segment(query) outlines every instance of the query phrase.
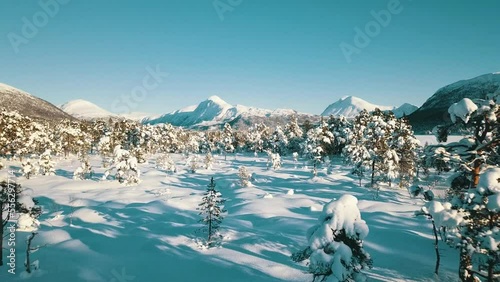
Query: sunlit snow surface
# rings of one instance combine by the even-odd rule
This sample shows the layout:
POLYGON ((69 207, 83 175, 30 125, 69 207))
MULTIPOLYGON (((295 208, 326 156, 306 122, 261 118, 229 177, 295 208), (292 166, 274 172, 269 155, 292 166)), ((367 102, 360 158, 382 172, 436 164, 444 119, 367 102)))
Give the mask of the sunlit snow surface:
MULTIPOLYGON (((356 196, 362 217, 371 231, 363 245, 373 258, 374 268, 366 272, 370 281, 435 281, 433 239, 430 222, 424 218, 417 218, 412 215, 423 205, 422 200, 410 199, 406 190, 383 187, 378 199, 374 199, 374 193, 367 188, 357 186, 357 181, 349 176, 349 170, 337 160, 330 175, 326 175, 326 170, 318 170, 318 177, 313 177, 310 168, 305 168, 303 162, 294 163, 291 156, 283 158, 283 167, 276 171, 266 169, 267 156, 263 154, 256 158, 252 154, 223 157, 218 155, 212 170, 200 169, 196 174, 188 173, 184 156, 172 155, 178 166, 178 173, 172 174, 155 168, 155 156, 151 156, 148 162, 140 165, 142 182, 137 186, 124 186, 115 181, 100 181, 104 171, 97 156, 90 158, 96 172, 92 180, 72 180, 73 171, 80 165, 76 158, 59 159, 56 166, 56 176, 37 176, 30 179, 17 178, 24 188, 30 188, 45 210, 39 221, 41 226, 33 244, 45 246, 33 254, 31 260, 38 260, 41 268, 25 279, 20 278, 25 257, 25 242, 28 232, 17 232, 17 275, 8 274, 6 265, 0 268, 0 281, 137 281, 313 281, 305 263, 294 263, 290 258, 291 254, 307 245, 306 231, 317 222, 325 204, 346 194, 356 196), (217 186, 227 200, 225 207, 228 213, 222 224, 223 243, 220 248, 200 249, 194 239, 198 236, 195 232, 200 226, 197 208, 211 176, 215 179, 217 186), (250 187, 241 188, 237 176, 239 166, 246 166, 254 178, 250 187)), ((456 281, 457 252, 443 245, 440 277, 441 281, 456 281)), ((11 169, 19 169, 20 163, 6 162, 11 169)))

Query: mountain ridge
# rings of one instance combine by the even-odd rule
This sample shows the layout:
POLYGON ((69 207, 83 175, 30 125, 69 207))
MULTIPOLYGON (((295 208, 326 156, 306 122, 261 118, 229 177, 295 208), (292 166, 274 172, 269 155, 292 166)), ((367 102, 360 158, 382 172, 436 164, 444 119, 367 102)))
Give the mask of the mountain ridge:
POLYGON ((25 116, 33 118, 44 119, 50 121, 56 121, 64 119, 73 119, 75 118, 66 113, 51 103, 45 100, 32 95, 27 92, 4 83, 0 83, 0 107, 8 111, 14 110, 25 116))

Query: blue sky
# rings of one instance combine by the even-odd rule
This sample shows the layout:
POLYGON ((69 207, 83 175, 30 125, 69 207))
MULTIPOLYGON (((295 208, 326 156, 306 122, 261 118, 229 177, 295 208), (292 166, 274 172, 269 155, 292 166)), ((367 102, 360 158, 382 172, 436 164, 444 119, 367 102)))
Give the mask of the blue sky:
POLYGON ((200 102, 212 95, 218 95, 229 103, 268 108, 293 108, 300 111, 319 114, 331 103, 346 95, 354 95, 379 105, 399 105, 407 101, 419 106, 439 88, 453 82, 487 73, 500 71, 500 1, 492 0, 472 1, 401 0, 396 14, 387 9, 392 0, 355 1, 351 0, 216 0, 217 7, 230 9, 218 13, 213 0, 128 1, 124 0, 64 0, 67 4, 58 4, 58 11, 44 20, 42 3, 50 3, 57 0, 27 1, 3 0, 0 4, 0 81, 22 89, 56 104, 79 98, 89 100, 108 110, 115 109, 147 80, 150 86, 146 94, 133 99, 128 110, 155 113, 165 113, 200 102), (343 42, 355 47, 355 27, 363 31, 374 20, 371 10, 378 12, 384 10, 391 14, 391 20, 373 32, 369 43, 347 59, 339 46, 343 42), (169 74, 158 83, 148 78, 148 67, 169 74), (24 18, 38 29, 34 34, 23 33, 24 18))

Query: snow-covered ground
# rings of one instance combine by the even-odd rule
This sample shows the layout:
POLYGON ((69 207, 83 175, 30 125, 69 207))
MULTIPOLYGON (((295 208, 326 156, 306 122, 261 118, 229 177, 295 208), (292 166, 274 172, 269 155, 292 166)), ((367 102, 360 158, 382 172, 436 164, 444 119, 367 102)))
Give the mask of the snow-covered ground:
MULTIPOLYGON (((291 157, 285 157, 283 167, 276 171, 266 169, 266 156, 230 155, 225 162, 223 156, 216 156, 216 162, 211 170, 201 169, 194 174, 187 171, 185 156, 173 155, 179 170, 174 174, 155 168, 154 156, 141 166, 142 182, 136 186, 124 186, 115 181, 100 181, 104 171, 101 167, 99 157, 93 156, 91 161, 96 171, 93 180, 72 180, 72 173, 79 164, 77 158, 61 159, 56 165, 56 176, 38 176, 28 179, 21 177, 16 179, 38 199, 44 210, 38 235, 33 244, 44 246, 32 255, 32 260, 39 260, 40 269, 23 280, 23 262, 25 258, 25 239, 31 233, 17 232, 17 275, 9 274, 7 266, 0 267, 0 281, 42 281, 63 282, 72 281, 141 282, 172 281, 313 281, 305 263, 299 264, 292 261, 289 255, 307 245, 305 231, 315 224, 324 204, 345 194, 355 195, 359 200, 359 209, 370 230, 364 245, 373 258, 374 269, 367 271, 369 281, 437 281, 433 274, 435 259, 431 223, 424 218, 415 217, 413 213, 423 205, 422 200, 410 198, 407 191, 394 188, 383 187, 378 198, 367 188, 357 186, 357 181, 349 175, 349 169, 338 160, 330 176, 323 169, 314 179, 310 170, 301 163, 294 163, 291 157), (224 240, 220 248, 200 249, 195 240, 200 218, 196 209, 212 176, 226 201, 225 207, 228 212, 222 224, 224 240), (250 187, 242 188, 238 183, 238 169, 244 165, 255 176, 250 187)), ((455 281, 458 263, 457 252, 440 242, 442 251, 440 281, 455 281)), ((6 162, 11 169, 18 170, 21 165, 16 162, 6 162)))

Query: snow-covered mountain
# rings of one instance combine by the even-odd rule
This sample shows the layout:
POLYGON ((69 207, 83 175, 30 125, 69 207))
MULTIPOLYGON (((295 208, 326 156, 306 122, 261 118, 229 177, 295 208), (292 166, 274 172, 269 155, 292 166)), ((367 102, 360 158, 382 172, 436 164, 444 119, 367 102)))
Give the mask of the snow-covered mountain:
POLYGON ((329 115, 338 116, 343 116, 347 118, 353 118, 359 114, 362 110, 366 110, 370 112, 378 108, 382 110, 391 110, 395 108, 391 106, 381 106, 370 103, 360 98, 352 96, 346 96, 331 104, 323 111, 322 116, 331 116, 329 115))
POLYGON ((73 117, 64 112, 54 105, 44 100, 34 96, 24 91, 6 84, 0 83, 0 108, 10 111, 15 110, 21 114, 29 117, 45 119, 51 121, 55 121, 68 118, 72 119, 73 117))
POLYGON ((482 75, 471 79, 461 80, 441 88, 424 103, 419 109, 408 117, 415 131, 421 133, 429 131, 435 126, 440 124, 444 124, 450 121, 448 110, 450 106, 464 98, 468 98, 473 101, 478 100, 489 99, 493 94, 497 95, 500 94, 500 72, 482 75))
POLYGON ((58 107, 65 112, 76 118, 84 120, 107 119, 111 118, 114 119, 127 119, 131 120, 140 121, 151 116, 151 114, 139 112, 134 112, 122 114, 118 114, 112 113, 100 107, 93 103, 86 100, 80 99, 76 99, 68 102, 58 107))
POLYGON ((77 118, 87 120, 97 119, 100 118, 116 117, 118 116, 88 101, 81 99, 70 101, 60 106, 63 111, 77 118))
POLYGON ((395 116, 399 118, 399 117, 408 116, 417 110, 418 108, 417 106, 407 103, 405 103, 399 107, 392 110, 395 116))
POLYGON ((142 120, 145 123, 152 124, 165 123, 169 123, 176 126, 188 127, 192 128, 194 127, 199 128, 217 126, 227 122, 233 124, 238 122, 249 123, 248 121, 257 118, 264 118, 281 117, 293 115, 306 115, 290 109, 282 109, 270 110, 244 106, 240 105, 233 106, 223 100, 217 96, 212 96, 198 105, 192 106, 153 118, 146 118, 142 120))

